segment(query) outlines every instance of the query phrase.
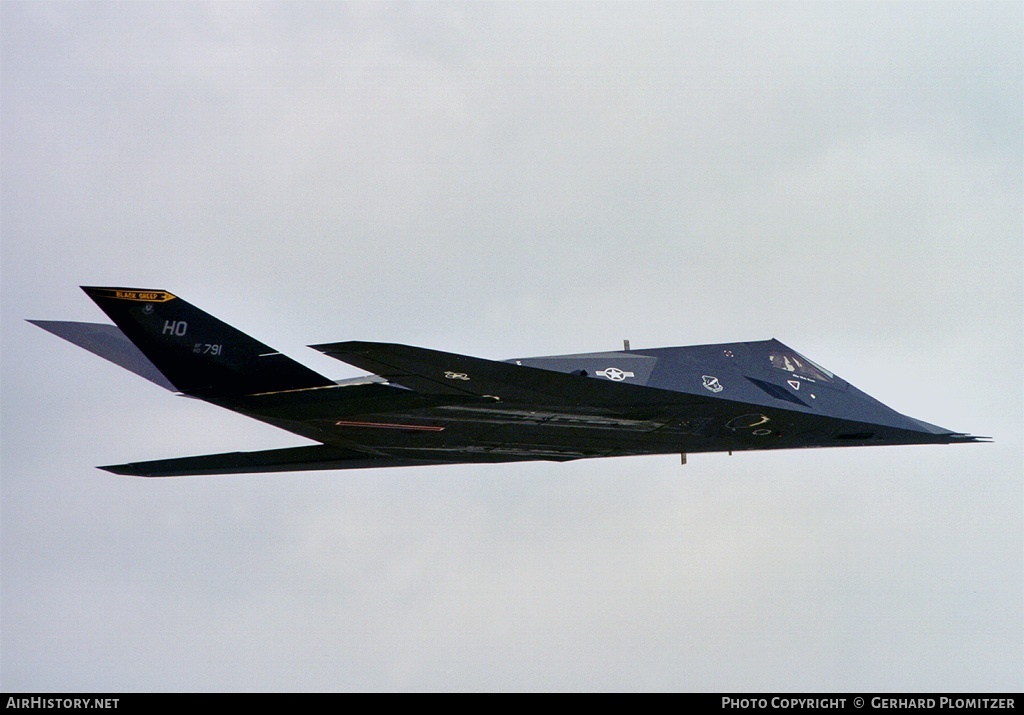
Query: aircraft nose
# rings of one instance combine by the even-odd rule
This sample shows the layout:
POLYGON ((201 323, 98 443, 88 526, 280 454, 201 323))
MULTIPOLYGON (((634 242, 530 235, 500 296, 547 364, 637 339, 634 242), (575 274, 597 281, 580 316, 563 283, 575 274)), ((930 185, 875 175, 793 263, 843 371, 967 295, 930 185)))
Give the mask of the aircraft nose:
POLYGON ((992 441, 990 437, 977 436, 966 433, 961 433, 913 418, 904 416, 910 426, 907 428, 930 435, 937 435, 942 443, 990 442, 992 441))

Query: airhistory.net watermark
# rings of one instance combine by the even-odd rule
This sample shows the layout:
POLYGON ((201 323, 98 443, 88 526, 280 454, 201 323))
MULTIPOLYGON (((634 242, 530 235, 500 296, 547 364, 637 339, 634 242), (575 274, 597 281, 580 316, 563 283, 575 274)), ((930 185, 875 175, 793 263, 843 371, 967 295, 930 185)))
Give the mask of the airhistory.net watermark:
POLYGON ((6 697, 5 708, 28 709, 117 709, 119 698, 65 698, 43 697, 12 697, 6 697))

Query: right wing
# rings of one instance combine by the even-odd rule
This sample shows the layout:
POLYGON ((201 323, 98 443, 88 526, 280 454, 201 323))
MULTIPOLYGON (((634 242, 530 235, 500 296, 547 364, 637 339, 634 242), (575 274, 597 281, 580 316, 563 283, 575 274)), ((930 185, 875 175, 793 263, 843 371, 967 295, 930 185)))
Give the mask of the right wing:
POLYGON ((474 396, 504 402, 601 410, 654 410, 667 406, 720 404, 722 400, 574 374, 404 345, 358 341, 347 341, 309 346, 334 358, 384 377, 390 382, 424 394, 474 396))

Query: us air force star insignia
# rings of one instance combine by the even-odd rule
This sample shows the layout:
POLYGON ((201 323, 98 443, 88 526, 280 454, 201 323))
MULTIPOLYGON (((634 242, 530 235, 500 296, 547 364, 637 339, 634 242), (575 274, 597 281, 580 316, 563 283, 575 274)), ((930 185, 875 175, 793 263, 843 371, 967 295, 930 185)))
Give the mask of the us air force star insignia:
POLYGON ((614 381, 621 381, 627 378, 635 377, 634 372, 624 371, 614 367, 610 367, 604 370, 595 371, 597 375, 602 376, 614 381))
POLYGON ((705 388, 714 393, 720 392, 725 388, 719 381, 717 377, 708 375, 702 375, 702 383, 705 388))
POLYGON ((464 373, 458 372, 449 371, 445 371, 444 376, 447 379, 455 379, 467 381, 470 380, 469 376, 464 373))

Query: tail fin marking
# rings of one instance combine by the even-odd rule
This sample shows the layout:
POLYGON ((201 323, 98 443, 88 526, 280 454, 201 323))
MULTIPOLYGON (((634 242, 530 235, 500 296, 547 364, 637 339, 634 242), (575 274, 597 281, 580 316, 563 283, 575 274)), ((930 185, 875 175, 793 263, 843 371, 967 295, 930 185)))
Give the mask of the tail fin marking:
POLYGON ((178 391, 197 397, 221 397, 330 386, 334 383, 319 374, 166 291, 103 287, 83 287, 84 291, 114 322, 120 330, 178 391))

